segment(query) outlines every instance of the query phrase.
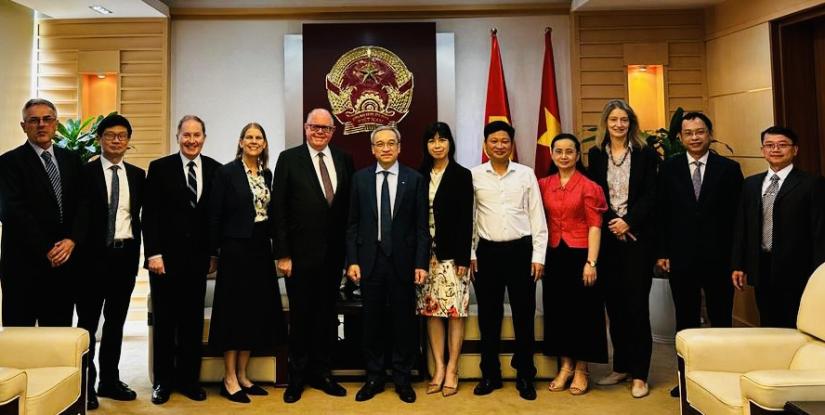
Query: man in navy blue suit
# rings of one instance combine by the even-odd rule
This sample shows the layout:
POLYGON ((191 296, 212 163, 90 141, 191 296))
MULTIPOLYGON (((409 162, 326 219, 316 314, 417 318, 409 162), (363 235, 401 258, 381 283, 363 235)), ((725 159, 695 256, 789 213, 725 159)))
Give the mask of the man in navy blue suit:
POLYGON ((410 384, 410 372, 415 362, 417 338, 415 307, 415 286, 423 283, 427 275, 429 245, 427 183, 419 173, 397 162, 401 147, 401 134, 395 127, 383 126, 374 130, 370 137, 372 152, 378 162, 355 173, 352 181, 348 224, 346 233, 347 277, 356 282, 360 282, 363 301, 363 344, 368 380, 355 396, 357 401, 366 401, 384 389, 384 332, 392 337, 392 371, 397 393, 402 401, 412 403, 417 398, 410 384), (390 327, 383 327, 384 313, 389 313, 390 327))

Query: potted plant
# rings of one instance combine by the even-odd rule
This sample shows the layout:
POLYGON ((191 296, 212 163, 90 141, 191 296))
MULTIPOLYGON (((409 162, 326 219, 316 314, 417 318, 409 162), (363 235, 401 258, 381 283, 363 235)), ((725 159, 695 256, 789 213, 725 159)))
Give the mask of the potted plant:
MULTIPOLYGON (((84 120, 78 119, 69 119, 64 123, 59 123, 57 129, 57 133, 54 139, 55 145, 78 154, 83 162, 87 162, 94 157, 100 155, 100 146, 97 140, 96 131, 99 124, 105 117, 104 115, 98 115, 97 117, 91 116, 84 120)), ((117 114, 113 112, 107 115, 117 114)))

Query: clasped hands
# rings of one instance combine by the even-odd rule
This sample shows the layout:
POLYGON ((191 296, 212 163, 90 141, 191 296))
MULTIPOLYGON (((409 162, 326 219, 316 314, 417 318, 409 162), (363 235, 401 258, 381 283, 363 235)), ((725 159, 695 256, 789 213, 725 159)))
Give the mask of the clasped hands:
POLYGON ((608 229, 615 235, 618 240, 623 241, 627 241, 628 238, 634 241, 636 240, 636 237, 629 231, 630 227, 622 218, 614 218, 608 222, 608 229))
POLYGON ((49 261, 52 268, 58 267, 66 263, 71 256, 75 247, 75 242, 67 238, 56 242, 52 248, 47 253, 47 258, 49 261))

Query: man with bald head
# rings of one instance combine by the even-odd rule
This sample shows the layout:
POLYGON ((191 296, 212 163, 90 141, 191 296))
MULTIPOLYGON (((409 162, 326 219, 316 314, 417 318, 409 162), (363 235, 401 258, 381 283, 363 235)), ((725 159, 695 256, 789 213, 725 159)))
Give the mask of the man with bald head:
POLYGON ((333 118, 328 110, 319 108, 309 112, 304 127, 305 143, 280 153, 274 173, 273 200, 275 207, 275 246, 278 268, 285 276, 290 309, 289 358, 289 384, 283 396, 284 402, 291 403, 299 401, 306 383, 333 396, 345 396, 347 391, 331 378, 330 361, 336 334, 337 318, 333 310, 344 267, 345 246, 344 241, 353 164, 351 156, 329 145, 335 130, 333 118))

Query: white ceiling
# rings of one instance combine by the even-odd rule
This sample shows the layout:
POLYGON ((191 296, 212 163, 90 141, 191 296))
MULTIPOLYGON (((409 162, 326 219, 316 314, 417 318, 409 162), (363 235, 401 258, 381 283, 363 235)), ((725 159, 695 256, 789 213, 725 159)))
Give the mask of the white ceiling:
POLYGON ((394 6, 451 5, 484 5, 508 3, 521 4, 568 4, 571 0, 518 0, 514 1, 502 0, 161 0, 171 8, 298 8, 321 7, 326 8, 345 7, 394 6))
POLYGON ((702 8, 725 1, 723 0, 573 0, 571 3, 571 10, 576 12, 596 10, 628 10, 651 9, 689 9, 702 8))
POLYGON ((165 17, 169 15, 168 6, 159 0, 12 0, 15 2, 38 12, 45 17, 64 19, 107 18, 165 17), (100 5, 113 12, 113 14, 102 15, 90 9, 90 5, 100 5))

